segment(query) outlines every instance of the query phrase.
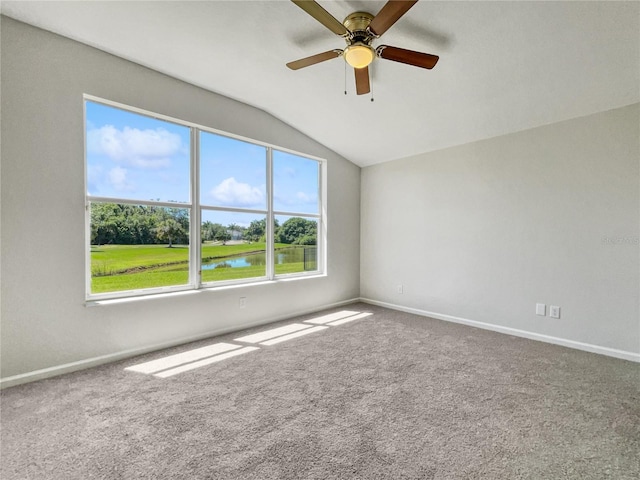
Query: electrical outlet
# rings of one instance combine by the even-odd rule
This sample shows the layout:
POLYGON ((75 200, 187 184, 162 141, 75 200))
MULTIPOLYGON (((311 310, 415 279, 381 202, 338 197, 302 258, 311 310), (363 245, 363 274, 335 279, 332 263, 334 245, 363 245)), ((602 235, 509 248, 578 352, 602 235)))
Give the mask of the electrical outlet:
POLYGON ((537 303, 536 306, 536 315, 543 316, 547 315, 546 314, 546 306, 545 304, 537 303))
POLYGON ((403 294, 403 284, 402 286, 401 284, 397 286, 397 293, 399 294, 403 294))
POLYGON ((246 297, 240 297, 239 300, 239 308, 243 309, 244 308, 246 307, 246 297))
POLYGON ((551 305, 550 307, 550 311, 549 316, 553 318, 559 319, 560 317, 560 307, 551 305))

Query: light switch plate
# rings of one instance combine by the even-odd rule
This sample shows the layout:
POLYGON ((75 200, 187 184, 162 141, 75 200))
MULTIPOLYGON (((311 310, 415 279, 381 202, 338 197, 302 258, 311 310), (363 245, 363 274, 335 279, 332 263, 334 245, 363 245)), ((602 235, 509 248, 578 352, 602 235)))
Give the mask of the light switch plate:
POLYGON ((558 319, 560 318, 560 307, 551 305, 550 308, 550 314, 549 312, 550 317, 558 319))
POLYGON ((545 304, 537 303, 536 306, 536 315, 545 316, 546 314, 546 306, 545 304))

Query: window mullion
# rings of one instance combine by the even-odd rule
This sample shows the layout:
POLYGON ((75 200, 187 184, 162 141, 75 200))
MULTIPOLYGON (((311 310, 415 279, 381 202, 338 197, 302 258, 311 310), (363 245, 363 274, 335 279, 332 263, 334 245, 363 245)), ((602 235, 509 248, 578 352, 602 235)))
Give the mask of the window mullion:
POLYGON ((91 248, 91 203, 85 195, 85 266, 85 286, 87 294, 90 294, 91 290, 92 271, 91 248))
POLYGON ((199 140, 198 130, 191 126, 191 194, 190 233, 190 284, 195 288, 199 288, 201 284, 201 215, 199 203, 199 165, 200 161, 199 140))
POLYGON ((274 278, 275 273, 274 258, 275 260, 274 245, 275 244, 274 237, 274 223, 273 200, 273 161, 272 148, 268 147, 266 151, 266 171, 267 177, 266 181, 267 205, 266 232, 266 254, 267 278, 271 280, 274 278))
POLYGON ((327 179, 328 175, 327 170, 327 165, 324 161, 318 164, 318 188, 320 217, 318 221, 317 237, 318 257, 318 267, 321 272, 326 273, 327 269, 328 236, 327 235, 327 179))

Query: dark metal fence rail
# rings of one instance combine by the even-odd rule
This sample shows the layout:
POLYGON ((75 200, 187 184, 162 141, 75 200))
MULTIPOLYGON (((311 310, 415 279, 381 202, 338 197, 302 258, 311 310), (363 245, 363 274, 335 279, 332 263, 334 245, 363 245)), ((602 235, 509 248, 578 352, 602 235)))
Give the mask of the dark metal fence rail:
POLYGON ((312 247, 304 247, 304 271, 312 271, 317 270, 317 245, 312 247))

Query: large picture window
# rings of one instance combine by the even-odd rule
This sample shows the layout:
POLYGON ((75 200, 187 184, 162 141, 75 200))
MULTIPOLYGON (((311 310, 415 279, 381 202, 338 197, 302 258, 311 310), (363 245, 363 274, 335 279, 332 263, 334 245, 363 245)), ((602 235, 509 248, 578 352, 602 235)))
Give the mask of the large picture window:
POLYGON ((277 279, 282 276, 304 276, 324 273, 324 223, 322 201, 323 161, 246 139, 241 139, 182 121, 114 104, 87 96, 85 100, 87 231, 87 297, 91 300, 277 279))

